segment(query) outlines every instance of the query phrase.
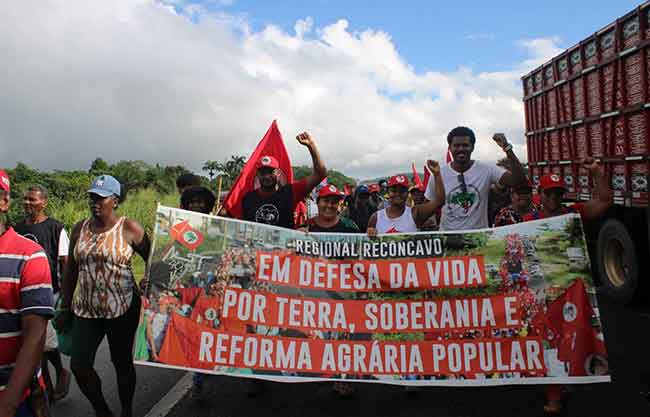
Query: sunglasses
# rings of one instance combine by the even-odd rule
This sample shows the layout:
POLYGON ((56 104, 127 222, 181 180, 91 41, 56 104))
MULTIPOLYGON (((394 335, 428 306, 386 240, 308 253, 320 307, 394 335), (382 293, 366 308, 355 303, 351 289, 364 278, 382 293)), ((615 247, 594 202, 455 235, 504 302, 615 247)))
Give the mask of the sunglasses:
POLYGON ((462 173, 457 176, 458 183, 459 182, 461 185, 461 190, 463 193, 467 193, 467 187, 464 176, 462 173))

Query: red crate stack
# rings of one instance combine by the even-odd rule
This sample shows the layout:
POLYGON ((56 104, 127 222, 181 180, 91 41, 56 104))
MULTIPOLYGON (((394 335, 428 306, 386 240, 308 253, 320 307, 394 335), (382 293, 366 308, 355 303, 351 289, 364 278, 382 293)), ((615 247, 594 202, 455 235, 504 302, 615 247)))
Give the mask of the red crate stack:
POLYGON ((579 160, 583 159, 589 156, 586 129, 585 125, 581 125, 574 127, 573 134, 575 142, 575 159, 579 160))
POLYGON ((589 173, 577 162, 588 156, 599 158, 616 196, 616 204, 649 207, 650 180, 650 3, 649 1, 522 78, 525 104, 528 152, 531 174, 536 177, 549 172, 561 173, 569 187, 568 196, 580 199, 589 198, 593 185, 589 173))
POLYGON ((598 115, 602 113, 601 100, 601 93, 600 76, 599 71, 593 71, 586 75, 587 89, 588 111, 588 116, 594 116, 598 115))
POLYGON ((627 117, 627 134, 629 150, 629 154, 634 156, 641 155, 648 155, 648 140, 647 119, 645 111, 642 111, 637 113, 632 114, 627 117))
POLYGON ((571 82, 571 87, 573 91, 573 114, 576 119, 581 119, 585 117, 585 97, 584 90, 583 79, 579 77, 572 81, 571 82))
POLYGON ((643 93, 642 72, 642 63, 643 51, 639 51, 623 58, 624 74, 625 72, 624 82, 626 98, 626 105, 628 106, 642 103, 644 100, 643 93))
POLYGON ((598 120, 588 124, 587 128, 590 147, 590 156, 597 158, 601 158, 605 156, 606 147, 604 138, 602 130, 602 124, 600 120, 598 120))
POLYGON ((547 136, 547 137, 550 142, 551 151, 550 149, 551 156, 551 161, 561 161, 561 143, 558 130, 552 130, 547 136))
POLYGON ((571 143, 571 137, 570 128, 563 128, 559 130, 560 139, 561 147, 562 154, 561 159, 566 161, 572 159, 573 153, 571 143))
POLYGON ((618 105, 616 99, 616 94, 619 94, 616 81, 617 75, 617 68, 618 64, 615 60, 614 62, 607 64, 602 68, 603 80, 603 97, 604 105, 603 112, 612 112, 618 105))

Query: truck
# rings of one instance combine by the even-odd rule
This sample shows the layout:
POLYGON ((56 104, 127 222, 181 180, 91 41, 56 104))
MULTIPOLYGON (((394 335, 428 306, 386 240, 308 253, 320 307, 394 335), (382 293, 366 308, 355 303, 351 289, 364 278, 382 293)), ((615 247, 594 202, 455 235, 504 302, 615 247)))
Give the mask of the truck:
POLYGON ((650 227, 650 2, 646 2, 522 77, 528 166, 531 179, 536 188, 542 175, 552 173, 561 176, 568 186, 566 200, 575 202, 589 200, 595 189, 593 179, 579 161, 592 156, 598 161, 614 193, 614 204, 601 220, 584 224, 592 268, 598 284, 605 294, 618 303, 627 304, 646 294, 643 290, 650 280, 648 273, 650 227))

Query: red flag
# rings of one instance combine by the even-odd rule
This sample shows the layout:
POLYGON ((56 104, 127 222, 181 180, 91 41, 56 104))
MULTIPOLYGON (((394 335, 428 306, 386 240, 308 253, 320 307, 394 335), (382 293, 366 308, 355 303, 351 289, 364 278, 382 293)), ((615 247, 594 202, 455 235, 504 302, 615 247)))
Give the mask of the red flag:
POLYGON ((423 186, 422 186, 424 191, 425 190, 429 187, 428 186, 431 175, 431 173, 425 164, 424 171, 424 175, 423 186))
POLYGON ((304 201, 300 201, 297 205, 295 210, 294 213, 294 224, 296 228, 305 224, 307 220, 307 207, 304 201))
POLYGON ((420 189, 420 190, 424 190, 424 185, 416 169, 415 163, 414 162, 412 163, 413 179, 414 185, 420 189))
POLYGON ((180 243, 184 246, 193 251, 197 248, 203 243, 204 237, 199 231, 194 229, 189 225, 189 220, 184 221, 176 224, 170 230, 170 234, 172 238, 180 243))
POLYGON ((580 279, 576 279, 570 287, 547 308, 547 339, 558 346, 558 359, 569 363, 569 376, 581 376, 593 374, 593 367, 606 365, 606 355, 604 343, 598 336, 598 332, 593 328, 592 319, 594 313, 584 286, 584 282, 580 279), (596 361, 596 356, 600 356, 600 361, 596 361))
POLYGON ((348 183, 344 184, 344 192, 345 196, 350 196, 352 193, 352 185, 348 183))
POLYGON ((448 148, 446 155, 446 163, 449 163, 453 161, 453 156, 450 149, 448 148))
POLYGON ((256 188, 255 184, 257 165, 261 157, 266 156, 273 156, 279 161, 279 168, 282 172, 287 183, 293 182, 293 174, 290 159, 285 147, 282 137, 275 120, 274 120, 264 136, 248 159, 246 164, 230 190, 224 201, 223 205, 231 216, 241 219, 243 216, 242 201, 245 195, 256 188))

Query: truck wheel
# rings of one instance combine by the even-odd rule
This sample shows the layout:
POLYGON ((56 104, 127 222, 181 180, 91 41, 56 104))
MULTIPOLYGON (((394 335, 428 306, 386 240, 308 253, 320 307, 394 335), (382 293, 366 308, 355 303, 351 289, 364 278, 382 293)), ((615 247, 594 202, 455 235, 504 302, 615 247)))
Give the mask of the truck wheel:
POLYGON ((597 252, 598 260, 598 272, 601 282, 606 288, 608 296, 617 303, 626 305, 633 302, 639 285, 639 272, 636 246, 624 224, 616 219, 609 219, 603 225, 598 234, 597 252))

